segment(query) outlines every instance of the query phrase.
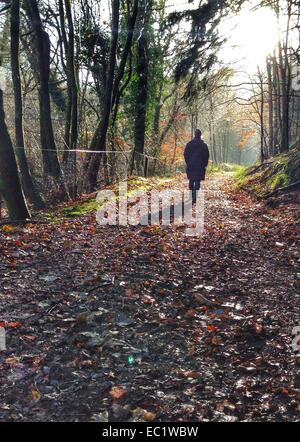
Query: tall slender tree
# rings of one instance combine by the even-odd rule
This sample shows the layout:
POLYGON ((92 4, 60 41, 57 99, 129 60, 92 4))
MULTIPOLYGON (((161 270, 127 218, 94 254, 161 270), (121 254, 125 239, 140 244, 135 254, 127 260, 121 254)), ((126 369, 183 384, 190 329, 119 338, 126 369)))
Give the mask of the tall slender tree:
MULTIPOLYGON (((112 104, 113 88, 115 72, 117 50, 119 34, 120 1, 121 0, 112 0, 112 31, 111 45, 109 59, 109 63, 106 82, 106 88, 105 92, 104 105, 101 122, 96 132, 96 134, 91 145, 91 150, 97 150, 101 152, 106 151, 106 142, 110 119, 112 104)), ((102 153, 96 153, 91 156, 88 166, 87 173, 87 186, 89 191, 93 191, 96 187, 99 169, 101 163, 102 153)))
POLYGON ((49 36, 43 27, 37 2, 36 0, 24 0, 24 6, 34 32, 34 42, 37 53, 39 74, 39 95, 40 117, 40 128, 41 144, 43 157, 44 171, 46 175, 51 175, 59 183, 61 194, 61 199, 68 199, 68 194, 65 185, 61 167, 58 158, 52 122, 51 111, 51 106, 49 89, 50 67, 50 40, 49 36))
POLYGON ((274 150, 274 109, 273 96, 274 88, 272 78, 272 61, 270 57, 267 57, 267 62, 266 60, 267 65, 268 85, 268 102, 269 124, 269 154, 273 156, 274 150))
POLYGON ((128 17, 126 27, 126 31, 127 35, 119 66, 117 71, 115 80, 114 82, 112 100, 113 116, 112 123, 114 124, 116 120, 119 104, 121 96, 129 82, 131 78, 129 76, 126 83, 122 85, 122 82, 125 72, 126 65, 129 58, 133 40, 134 31, 136 23, 138 11, 139 0, 134 0, 132 7, 132 12, 129 10, 130 2, 128 2, 128 12, 127 10, 128 17))
POLYGON ((22 90, 20 74, 19 52, 20 32, 20 0, 11 0, 11 23, 10 34, 11 38, 10 55, 12 75, 14 93, 15 111, 15 135, 17 150, 16 148, 16 153, 21 174, 22 185, 25 193, 35 208, 40 209, 45 207, 45 203, 38 192, 34 184, 28 165, 25 149, 25 143, 23 127, 23 109, 22 90))
MULTIPOLYGON (((64 162, 67 163, 69 156, 69 150, 73 151, 76 150, 78 135, 78 91, 77 70, 75 60, 75 36, 73 18, 72 9, 70 0, 59 0, 59 10, 61 31, 65 54, 66 64, 67 92, 68 98, 65 131, 65 149, 64 162)), ((74 151, 72 155, 73 162, 76 161, 74 151)))
POLYGON ((30 218, 30 213, 27 206, 19 178, 17 164, 11 139, 6 125, 3 101, 3 93, 0 88, 0 135, 1 133, 0 142, 0 191, 4 198, 9 214, 10 219, 13 221, 18 221, 25 220, 30 218))
MULTIPOLYGON (((140 5, 138 29, 139 33, 136 45, 136 69, 137 81, 136 85, 135 108, 134 135, 134 149, 135 153, 142 154, 144 153, 145 144, 146 124, 148 97, 149 65, 149 25, 151 17, 151 10, 153 3, 153 1, 142 0, 140 5)), ((139 162, 140 154, 137 159, 139 162)))

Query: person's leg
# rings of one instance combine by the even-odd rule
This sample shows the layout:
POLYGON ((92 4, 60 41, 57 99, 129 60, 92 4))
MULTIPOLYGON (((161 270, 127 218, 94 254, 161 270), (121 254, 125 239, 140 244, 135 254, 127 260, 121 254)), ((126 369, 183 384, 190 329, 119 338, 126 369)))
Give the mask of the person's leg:
POLYGON ((196 192, 196 183, 197 182, 193 181, 192 190, 192 203, 195 204, 196 202, 197 195, 196 192))
POLYGON ((189 181, 189 189, 192 195, 192 200, 194 197, 194 182, 191 178, 189 181))
POLYGON ((202 183, 198 180, 196 181, 194 181, 193 196, 193 203, 196 204, 199 190, 200 190, 201 184, 202 183))
MULTIPOLYGON (((189 197, 188 201, 190 202, 192 191, 193 193, 193 180, 189 179, 189 188, 190 194, 189 192, 189 197)), ((183 213, 185 217, 185 202, 183 202, 183 213)))

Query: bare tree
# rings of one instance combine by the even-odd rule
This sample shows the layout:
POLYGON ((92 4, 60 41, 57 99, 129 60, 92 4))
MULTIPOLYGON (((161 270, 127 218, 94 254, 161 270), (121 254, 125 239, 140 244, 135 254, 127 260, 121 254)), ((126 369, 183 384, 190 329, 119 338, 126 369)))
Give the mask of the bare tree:
POLYGON ((0 140, 0 191, 4 198, 9 214, 10 219, 14 221, 17 220, 25 220, 31 217, 25 200, 18 174, 17 164, 12 144, 5 121, 5 116, 3 104, 3 93, 0 88, 0 131, 1 135, 0 140))
POLYGON ((12 77, 14 91, 15 113, 15 129, 16 145, 17 147, 16 152, 21 174, 21 179, 23 188, 26 195, 33 204, 35 208, 40 209, 46 207, 44 202, 34 185, 28 165, 25 149, 25 143, 23 127, 23 109, 22 90, 20 74, 19 51, 20 21, 20 0, 11 0, 11 23, 10 32, 11 40, 10 53, 12 77))
POLYGON ((50 41, 49 36, 43 27, 37 2, 36 0, 24 0, 24 6, 34 32, 34 43, 37 51, 39 75, 39 95, 40 117, 40 128, 41 144, 43 157, 44 171, 46 175, 50 175, 56 179, 60 187, 61 197, 64 200, 68 198, 68 194, 66 189, 60 164, 58 158, 52 122, 50 97, 49 88, 50 66, 50 41))

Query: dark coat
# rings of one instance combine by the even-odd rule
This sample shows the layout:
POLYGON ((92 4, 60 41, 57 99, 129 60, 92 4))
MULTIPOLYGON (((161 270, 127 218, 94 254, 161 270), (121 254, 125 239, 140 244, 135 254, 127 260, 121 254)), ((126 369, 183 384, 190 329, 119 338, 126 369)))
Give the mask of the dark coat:
POLYGON ((187 165, 187 175, 189 180, 199 181, 204 181, 206 174, 206 169, 208 165, 209 159, 209 152, 208 147, 203 140, 195 138, 190 142, 187 145, 184 153, 184 157, 187 165))

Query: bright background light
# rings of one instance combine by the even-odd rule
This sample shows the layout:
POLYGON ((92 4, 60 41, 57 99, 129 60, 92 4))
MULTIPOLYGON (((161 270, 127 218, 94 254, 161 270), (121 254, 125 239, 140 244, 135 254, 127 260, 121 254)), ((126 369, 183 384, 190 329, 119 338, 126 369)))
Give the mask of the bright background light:
POLYGON ((243 8, 240 14, 235 17, 230 18, 222 23, 220 27, 220 32, 222 36, 229 38, 224 48, 220 51, 220 58, 225 62, 234 63, 238 69, 244 70, 250 74, 256 72, 258 66, 263 67, 268 54, 272 53, 278 41, 278 30, 277 19, 274 11, 270 7, 265 7, 255 10, 251 10, 251 3, 250 6, 243 8))

